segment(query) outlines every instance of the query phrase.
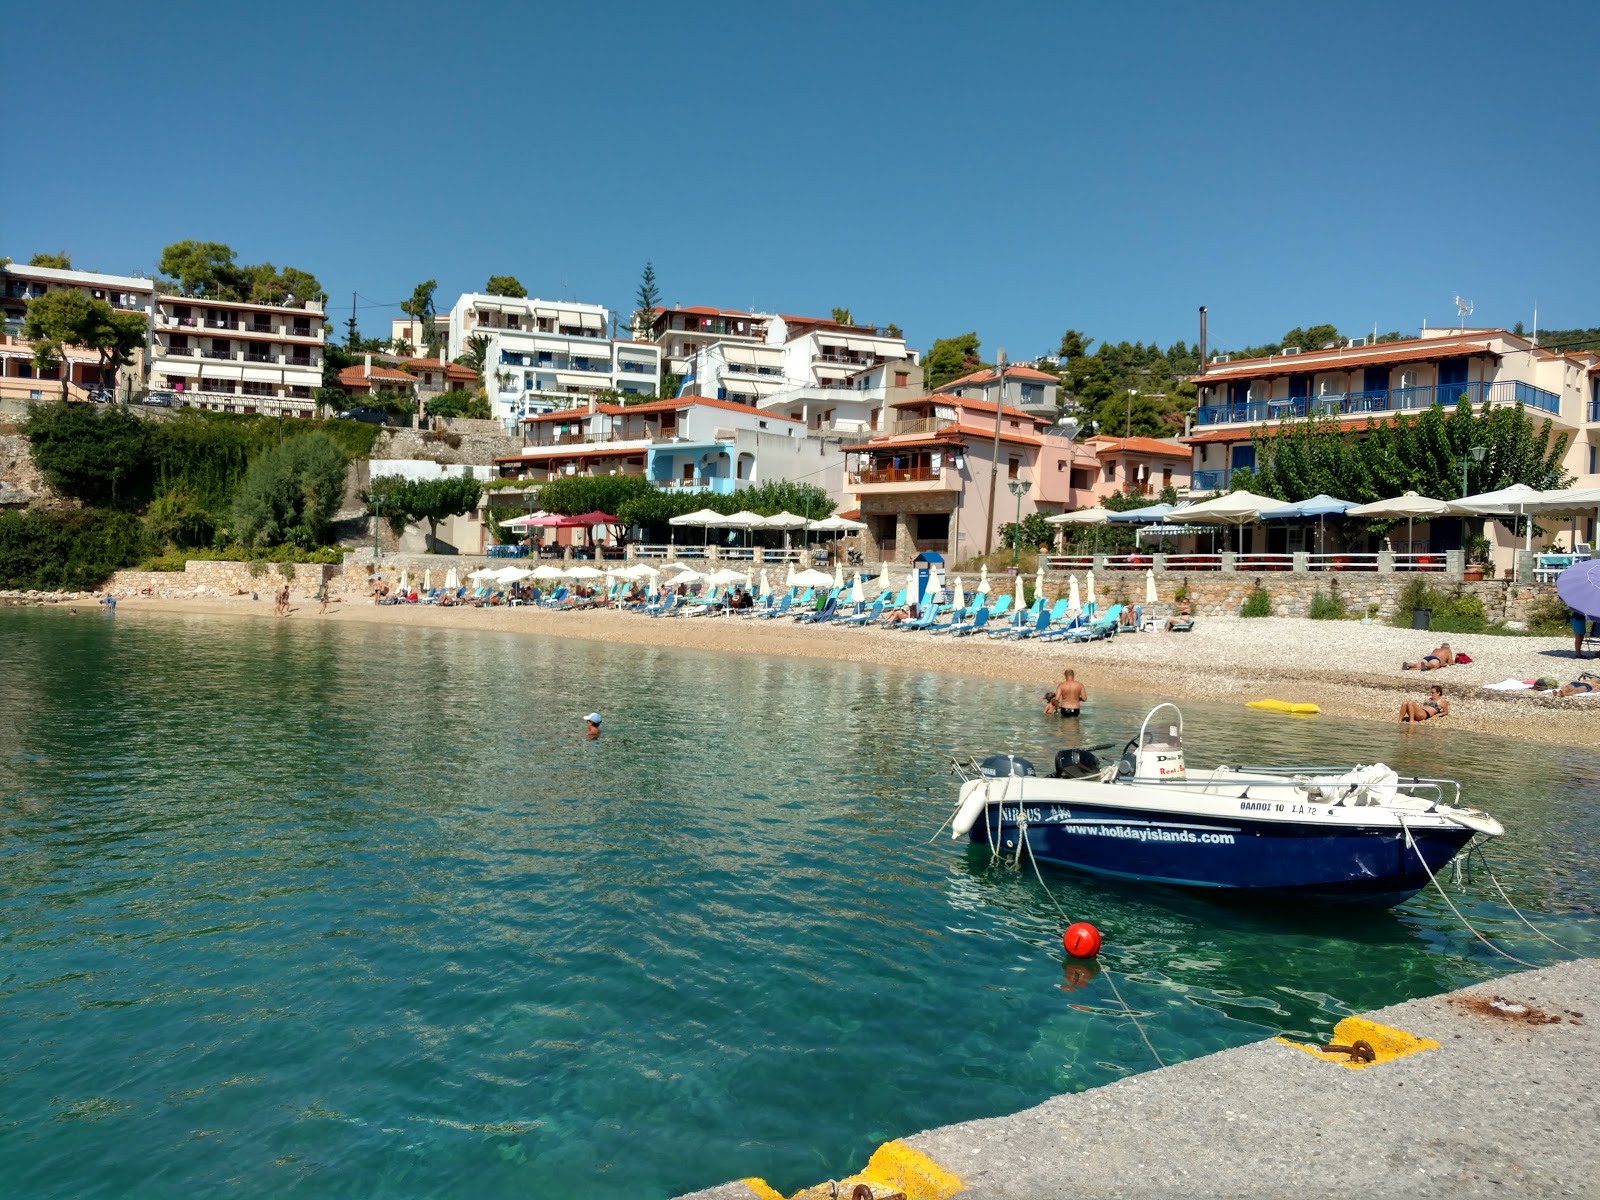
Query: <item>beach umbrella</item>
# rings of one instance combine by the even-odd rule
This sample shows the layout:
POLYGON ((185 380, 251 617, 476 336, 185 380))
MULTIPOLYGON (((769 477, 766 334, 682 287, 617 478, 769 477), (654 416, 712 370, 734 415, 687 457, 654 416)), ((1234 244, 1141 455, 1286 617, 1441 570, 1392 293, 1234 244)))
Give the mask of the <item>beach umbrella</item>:
POLYGON ((1145 604, 1153 606, 1158 602, 1157 589, 1153 569, 1147 568, 1145 584, 1145 604))
POLYGON ((802 529, 807 525, 807 518, 788 512, 784 511, 771 516, 760 518, 759 523, 756 528, 789 530, 802 529))
POLYGON ((1159 503, 1140 508, 1108 513, 1106 523, 1137 524, 1159 523, 1174 510, 1174 504, 1159 503))
POLYGON ((1593 512, 1600 521, 1600 488, 1556 489, 1543 492, 1539 511, 1547 515, 1562 515, 1572 518, 1572 526, 1569 538, 1569 549, 1576 551, 1577 543, 1576 520, 1578 515, 1593 512))
POLYGON ((1571 565, 1556 578, 1557 596, 1573 610, 1592 620, 1600 620, 1600 560, 1592 559, 1571 565))
POLYGON ((496 570, 492 568, 481 568, 469 573, 468 579, 474 581, 483 581, 489 579, 493 579, 496 575, 496 570))
POLYGON ((930 563, 929 568, 925 593, 925 598, 936 600, 944 585, 940 565, 936 563, 930 563))
POLYGON ((408 574, 407 570, 403 569, 399 581, 399 592, 404 593, 408 591, 408 574))
POLYGON ((1036 597, 1045 595, 1045 571, 1042 561, 1036 571, 1035 575, 1034 588, 1036 597))
POLYGON ((793 562, 791 560, 787 565, 787 569, 785 579, 785 587, 792 590, 795 585, 795 570, 793 562))
POLYGON ((1013 607, 1019 615, 1026 607, 1024 582, 1022 574, 1018 571, 1014 580, 1014 588, 1013 607))
POLYGON ((701 573, 689 567, 682 565, 679 573, 666 580, 668 586, 677 586, 699 581, 705 578, 701 573))
POLYGON ((810 521, 807 527, 810 531, 819 532, 857 532, 864 531, 869 528, 866 523, 834 515, 829 517, 810 521))
POLYGON ((772 595, 772 590, 767 571, 764 567, 760 572, 759 583, 759 596, 764 599, 772 595))
POLYGON ((844 585, 843 580, 842 564, 836 562, 831 586, 836 590, 842 590, 844 585))
POLYGON ((1094 573, 1092 569, 1086 572, 1086 604, 1089 609, 1093 610, 1097 608, 1094 573))
POLYGON ((530 577, 543 581, 550 581, 561 578, 564 574, 561 569, 550 564, 542 564, 532 570, 530 577))
POLYGON ((1182 520, 1192 524, 1215 524, 1240 528, 1245 525, 1258 523, 1265 515, 1283 507, 1283 502, 1273 498, 1261 496, 1247 491, 1238 491, 1222 494, 1184 509, 1182 520))
POLYGON ((967 602, 961 577, 957 575, 955 581, 952 602, 953 611, 959 613, 966 609, 967 602))
POLYGON ((1047 523, 1055 525, 1065 525, 1091 527, 1095 527, 1095 550, 1098 551, 1098 528, 1109 523, 1112 513, 1104 508, 1095 507, 1076 510, 1046 518, 1047 523))
POLYGON ((453 591, 459 588, 459 576, 456 568, 453 565, 448 571, 446 576, 445 585, 446 589, 453 591))
POLYGON ((433 590, 431 583, 431 567, 425 569, 423 588, 424 593, 429 593, 433 590))
POLYGON ((747 574, 728 568, 722 568, 706 576, 707 582, 717 586, 724 586, 739 583, 746 583, 750 580, 747 574))
POLYGON ((1342 500, 1325 494, 1319 494, 1306 500, 1286 505, 1263 515, 1264 519, 1275 520, 1289 520, 1317 518, 1319 531, 1318 545, 1320 553, 1325 552, 1325 521, 1328 516, 1342 517, 1355 506, 1354 502, 1342 500))
POLYGON ((1518 483, 1495 491, 1464 497, 1451 503, 1450 508, 1459 514, 1479 516, 1514 516, 1525 520, 1525 552, 1531 552, 1532 515, 1546 511, 1546 493, 1523 484, 1518 483))
POLYGON ((895 587, 891 575, 890 567, 886 562, 883 567, 883 571, 878 580, 881 594, 889 594, 895 591, 895 587))
POLYGON ((1069 611, 1075 613, 1081 610, 1081 599, 1078 581, 1076 575, 1069 575, 1069 611))
POLYGON ((794 573, 792 577, 792 584, 801 587, 830 587, 833 582, 833 577, 825 572, 811 568, 794 573))
POLYGON ((1452 514, 1451 503, 1419 495, 1414 491, 1407 491, 1400 496, 1352 507, 1344 510, 1347 517, 1376 518, 1406 518, 1408 522, 1408 547, 1412 539, 1414 521, 1418 516, 1428 519, 1452 514))
POLYGON ((534 572, 520 567, 509 567, 501 569, 495 573, 496 580, 501 583, 516 583, 531 577, 534 572))
POLYGON ((854 576, 851 586, 849 598, 850 604, 858 606, 864 604, 864 596, 862 574, 858 571, 854 576))
POLYGON ((603 572, 593 567, 585 565, 579 565, 566 570, 562 573, 567 577, 577 580, 593 579, 602 577, 603 572))
POLYGON ((708 531, 711 525, 721 520, 723 515, 707 508, 669 518, 668 525, 675 527, 699 527, 708 531))
POLYGON ((991 590, 988 578, 988 569, 987 564, 983 564, 980 569, 980 578, 975 590, 978 593, 987 596, 991 590))

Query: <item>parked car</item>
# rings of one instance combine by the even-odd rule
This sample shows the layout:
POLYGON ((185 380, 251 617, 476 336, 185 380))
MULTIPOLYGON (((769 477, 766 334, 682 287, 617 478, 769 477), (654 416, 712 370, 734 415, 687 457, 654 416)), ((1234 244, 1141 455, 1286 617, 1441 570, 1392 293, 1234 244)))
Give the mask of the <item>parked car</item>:
POLYGON ((149 406, 168 407, 177 407, 178 399, 173 392, 151 392, 146 395, 143 403, 149 406))
POLYGON ((334 413, 336 419, 357 421, 374 424, 384 425, 388 423, 389 415, 388 411, 380 407, 372 406, 360 406, 334 413))

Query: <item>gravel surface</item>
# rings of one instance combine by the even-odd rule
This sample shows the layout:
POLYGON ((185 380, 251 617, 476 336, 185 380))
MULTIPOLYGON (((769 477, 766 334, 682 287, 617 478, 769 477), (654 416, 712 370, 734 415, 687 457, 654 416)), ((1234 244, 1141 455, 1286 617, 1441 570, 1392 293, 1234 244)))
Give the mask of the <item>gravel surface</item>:
MULTIPOLYGON (((1424 696, 1430 683, 1442 684, 1452 711, 1440 724, 1551 742, 1600 745, 1600 700, 1565 700, 1482 690, 1486 682, 1547 676, 1566 682, 1582 668, 1573 659, 1570 638, 1452 635, 1451 643, 1475 661, 1422 675, 1401 670, 1401 661, 1418 659, 1439 644, 1440 635, 1348 621, 1325 622, 1294 618, 1201 618, 1192 633, 1123 635, 1095 644, 1016 642, 798 624, 788 619, 768 621, 727 617, 652 618, 609 610, 561 612, 532 608, 442 608, 335 602, 324 616, 314 602, 298 597, 291 620, 522 632, 620 643, 877 663, 887 667, 942 671, 1030 681, 1043 690, 1071 665, 1092 693, 1099 688, 1229 702, 1260 698, 1317 703, 1328 716, 1394 721, 1402 698, 1424 696)), ((270 599, 131 597, 120 602, 117 619, 164 612, 273 619, 270 599)))

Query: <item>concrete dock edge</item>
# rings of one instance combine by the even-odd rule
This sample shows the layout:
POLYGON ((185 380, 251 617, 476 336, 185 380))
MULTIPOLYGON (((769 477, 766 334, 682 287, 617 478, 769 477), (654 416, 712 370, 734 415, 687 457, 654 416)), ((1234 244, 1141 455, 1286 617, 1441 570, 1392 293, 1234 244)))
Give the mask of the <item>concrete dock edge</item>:
MULTIPOLYGON (((1050 1100, 1011 1116, 972 1121, 920 1133, 898 1142, 960 1180, 938 1194, 981 1200, 1118 1197, 1160 1200, 1170 1197, 1467 1197, 1503 1195, 1600 1197, 1600 959, 1581 959, 1375 1010, 1362 1016, 1439 1045, 1353 1071, 1276 1040, 1263 1041, 1050 1100)), ((774 1193, 753 1180, 696 1192, 680 1200, 769 1200, 774 1193)), ((890 1189, 868 1172, 860 1176, 879 1195, 890 1189)))

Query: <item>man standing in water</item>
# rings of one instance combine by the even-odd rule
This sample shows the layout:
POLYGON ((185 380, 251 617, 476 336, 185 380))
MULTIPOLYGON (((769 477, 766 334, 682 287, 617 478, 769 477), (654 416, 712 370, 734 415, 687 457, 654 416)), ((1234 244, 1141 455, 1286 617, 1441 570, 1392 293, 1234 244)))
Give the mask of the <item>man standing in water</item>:
POLYGON ((593 712, 585 718, 585 736, 587 740, 598 740, 601 735, 601 715, 597 712, 593 712))
POLYGON ((1082 705, 1087 699, 1086 689, 1075 677, 1075 672, 1071 669, 1066 669, 1061 682, 1053 693, 1047 695, 1044 711, 1046 715, 1056 714, 1062 717, 1076 717, 1080 715, 1082 705))

